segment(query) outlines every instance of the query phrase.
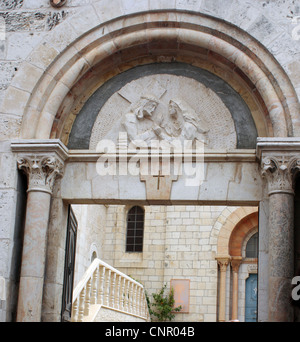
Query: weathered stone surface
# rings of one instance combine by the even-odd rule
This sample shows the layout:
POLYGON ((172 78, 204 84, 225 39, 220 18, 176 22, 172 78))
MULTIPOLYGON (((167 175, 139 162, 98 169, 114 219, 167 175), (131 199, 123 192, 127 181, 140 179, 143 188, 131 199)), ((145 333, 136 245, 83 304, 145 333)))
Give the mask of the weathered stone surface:
POLYGON ((3 18, 5 22, 5 27, 7 32, 33 31, 33 32, 48 31, 53 29, 62 22, 64 21, 68 14, 68 11, 62 10, 58 12, 46 11, 27 11, 19 12, 15 11, 11 12, 0 12, 0 18, 3 18))
POLYGON ((18 138, 20 130, 21 122, 21 118, 17 115, 8 115, 0 114, 0 128, 1 140, 5 140, 14 138, 18 138))
POLYGON ((24 4, 24 0, 3 0, 0 5, 0 10, 12 10, 22 8, 23 4, 24 4))
POLYGON ((14 220, 14 216, 15 212, 13 204, 16 199, 16 194, 14 190, 8 189, 6 190, 1 190, 0 193, 0 213, 1 211, 2 224, 0 230, 0 239, 6 239, 10 240, 12 238, 10 228, 13 224, 14 220))
POLYGON ((13 77, 14 77, 18 70, 19 62, 11 61, 1 61, 0 64, 0 91, 7 89, 13 77))
POLYGON ((247 106, 234 90, 213 75, 201 69, 179 63, 165 63, 136 68, 119 75, 112 79, 104 86, 98 89, 85 105, 76 118, 69 140, 69 149, 90 148, 94 149, 99 141, 104 138, 110 139, 109 130, 114 141, 119 131, 120 114, 124 115, 130 104, 135 101, 142 95, 151 93, 157 97, 162 97, 158 111, 163 115, 162 111, 167 111, 168 99, 175 98, 182 98, 198 111, 197 115, 201 115, 207 123, 208 139, 212 142, 207 144, 208 148, 222 149, 239 148, 254 148, 257 134, 253 121, 249 116, 249 110, 247 106))
MULTIPOLYGON (((181 203, 188 202, 193 203, 206 201, 217 204, 222 203, 230 203, 236 201, 251 204, 259 202, 262 197, 262 190, 261 181, 255 181, 254 178, 259 179, 259 172, 256 163, 245 163, 241 169, 238 163, 229 163, 221 165, 217 163, 205 163, 205 180, 198 185, 192 186, 187 186, 187 179, 190 179, 185 174, 179 175, 177 180, 173 181, 171 195, 166 198, 164 193, 161 199, 152 195, 151 200, 155 200, 167 203, 170 201, 181 203), (253 181, 249 182, 249 177, 253 177, 253 181), (239 172, 239 176, 235 175, 239 172)), ((104 175, 97 174, 97 167, 95 162, 85 163, 72 162, 67 164, 64 177, 61 183, 61 196, 66 199, 74 198, 77 201, 103 203, 119 202, 124 202, 132 200, 139 200, 144 202, 148 200, 145 184, 141 180, 139 175, 135 176, 128 174, 128 176, 108 175, 104 175)), ((158 190, 155 194, 159 194, 158 190)), ((156 187, 158 183, 156 180, 156 187)))

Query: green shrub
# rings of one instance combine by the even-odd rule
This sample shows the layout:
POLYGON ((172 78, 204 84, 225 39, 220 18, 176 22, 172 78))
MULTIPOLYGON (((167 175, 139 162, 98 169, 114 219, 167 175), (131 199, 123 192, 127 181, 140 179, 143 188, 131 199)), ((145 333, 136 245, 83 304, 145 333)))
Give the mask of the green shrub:
POLYGON ((175 289, 171 288, 168 294, 165 294, 166 287, 166 283, 158 293, 152 293, 153 300, 151 303, 147 293, 146 295, 149 311, 151 316, 151 320, 155 319, 155 321, 163 322, 167 321, 171 321, 175 317, 174 312, 178 312, 180 311, 182 307, 180 306, 174 308, 175 301, 174 296, 174 290, 175 289))

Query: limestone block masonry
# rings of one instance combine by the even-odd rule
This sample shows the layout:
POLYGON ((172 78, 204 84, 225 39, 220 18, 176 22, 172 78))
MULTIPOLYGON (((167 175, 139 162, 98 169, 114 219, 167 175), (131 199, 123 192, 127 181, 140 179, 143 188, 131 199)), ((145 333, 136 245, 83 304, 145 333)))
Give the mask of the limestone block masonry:
MULTIPOLYGON (((63 7, 52 7, 50 0, 5 0, 0 2, 0 287, 0 321, 60 320, 63 264, 65 249, 66 208, 69 204, 117 205, 170 206, 183 206, 180 212, 163 211, 151 214, 156 226, 147 225, 155 231, 151 244, 169 266, 164 274, 160 263, 140 256, 128 256, 123 265, 125 272, 129 263, 138 264, 137 276, 143 277, 142 271, 151 273, 156 266, 160 271, 159 276, 147 273, 147 283, 168 280, 177 272, 191 270, 202 277, 198 288, 191 287, 191 294, 197 306, 201 302, 206 311, 196 313, 194 320, 216 320, 215 309, 220 300, 216 293, 218 262, 215 257, 208 262, 203 256, 212 245, 224 247, 224 231, 218 244, 216 232, 227 226, 223 215, 213 226, 208 238, 205 221, 195 223, 197 211, 186 209, 195 206, 211 207, 224 206, 224 212, 235 207, 259 206, 259 295, 258 320, 292 321, 292 310, 288 305, 287 291, 293 268, 293 228, 295 180, 298 174, 300 125, 300 7, 297 1, 187 0, 83 0, 51 1, 63 7), (170 100, 178 105, 183 99, 209 127, 202 132, 210 148, 205 152, 204 180, 200 187, 186 189, 184 176, 173 181, 170 190, 162 202, 149 197, 140 175, 124 177, 110 176, 100 177, 95 167, 99 154, 94 149, 99 139, 115 132, 115 121, 133 113, 132 108, 141 97, 140 90, 151 90, 156 89, 159 99, 157 114, 168 115, 170 100), (203 229, 196 252, 204 258, 197 261, 187 242, 196 235, 195 225, 203 229), (185 219, 192 232, 176 231, 185 219), (170 250, 166 251, 160 243, 163 233, 170 244, 170 250), (164 229, 164 220, 171 220, 170 231, 164 229), (205 281, 212 285, 211 289, 204 288, 205 281), (200 263, 207 274, 202 275, 200 263)), ((109 251, 106 243, 100 251, 117 264, 122 265, 122 253, 117 242, 116 251, 109 251)), ((229 318, 230 297, 221 291, 221 317, 229 318)), ((120 241, 123 237, 118 220, 105 238, 120 241)), ((231 263, 229 259, 226 272, 222 273, 222 284, 228 290, 231 263)), ((242 293, 244 281, 235 279, 234 288, 242 293)), ((238 269, 239 276, 249 274, 243 262, 238 269)), ((163 126, 152 127, 157 135, 163 126)), ((177 123, 172 127, 164 126, 174 133, 177 123)), ((81 258, 80 267, 88 262, 81 258)), ((243 306, 238 303, 238 316, 243 306)), ((219 257, 228 257, 227 252, 219 257)))

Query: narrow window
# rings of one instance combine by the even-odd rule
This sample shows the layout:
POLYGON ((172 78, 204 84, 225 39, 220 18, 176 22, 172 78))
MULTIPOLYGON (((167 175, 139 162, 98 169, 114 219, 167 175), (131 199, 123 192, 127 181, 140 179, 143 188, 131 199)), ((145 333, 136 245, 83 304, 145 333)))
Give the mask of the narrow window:
POLYGON ((258 233, 255 233, 249 240, 246 246, 246 257, 249 258, 258 258, 258 233))
POLYGON ((138 206, 135 206, 129 210, 127 218, 127 227, 126 248, 126 252, 142 252, 143 248, 143 244, 144 222, 144 209, 138 206))

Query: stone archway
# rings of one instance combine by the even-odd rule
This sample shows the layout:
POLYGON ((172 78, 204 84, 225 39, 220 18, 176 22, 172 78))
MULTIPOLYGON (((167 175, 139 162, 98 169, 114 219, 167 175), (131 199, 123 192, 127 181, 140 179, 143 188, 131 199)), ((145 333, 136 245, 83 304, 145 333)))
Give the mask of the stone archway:
MULTIPOLYGON (((24 109, 20 138, 24 140, 12 144, 13 150, 23 158, 20 167, 25 169, 34 186, 29 188, 30 197, 34 198, 33 203, 45 204, 46 213, 41 226, 44 233, 41 254, 45 253, 49 211, 49 194, 54 193, 55 203, 60 209, 58 221, 63 222, 64 203, 100 203, 113 200, 122 203, 129 200, 145 202, 149 200, 139 179, 132 179, 125 185, 118 179, 99 178, 92 168, 99 156, 91 151, 77 152, 66 148, 75 119, 82 107, 96 90, 115 76, 135 67, 152 63, 180 62, 199 66, 221 77, 235 89, 249 106, 259 137, 286 137, 295 135, 299 133, 298 104, 294 90, 286 74, 269 53, 249 35, 229 24, 208 16, 175 10, 149 12, 145 19, 145 13, 136 13, 101 24, 95 24, 87 31, 83 29, 83 35, 70 40, 69 45, 52 52, 55 56, 51 61, 33 59, 34 52, 43 51, 50 57, 51 48, 49 43, 39 45, 23 66, 14 81, 15 87, 9 89, 4 102, 9 113, 16 111, 12 100, 18 95, 20 99, 18 106, 24 109), (65 165, 64 179, 53 184, 57 174, 61 174, 63 162, 65 165), (138 190, 138 199, 129 192, 127 185, 138 190), (103 189, 103 184, 110 184, 110 188, 103 189), (31 74, 30 81, 24 76, 31 74)), ((192 196, 183 192, 178 181, 176 196, 167 200, 177 203, 188 201, 198 203, 241 203, 245 205, 256 205, 263 199, 264 191, 255 151, 235 151, 220 153, 214 151, 207 155, 207 170, 211 173, 216 170, 221 184, 212 184, 212 178, 207 179, 207 186, 192 196)), ((26 274, 26 281, 21 287, 22 317, 28 319, 28 305, 24 297, 29 287, 28 278, 35 278, 40 294, 45 282, 43 268, 37 276, 31 267, 26 274)), ((294 169, 296 160, 287 168, 272 158, 263 163, 265 174, 271 173, 271 183, 276 170, 280 174, 285 170, 294 169)), ((39 319, 43 300, 39 297, 36 302, 35 319, 39 319)), ((57 250, 51 266, 59 264, 60 256, 57 250)), ((49 39, 55 45, 60 33, 56 32, 49 39)), ((27 217, 35 213, 31 205, 27 205, 27 217)), ((269 153, 270 149, 268 142, 262 141, 261 146, 269 153)), ((282 190, 282 182, 270 192, 282 190)), ((277 150, 279 138, 271 147, 277 150)), ((27 235, 31 227, 27 220, 27 235)), ((54 288, 61 280, 55 279, 54 288)), ((288 193, 292 185, 287 182, 288 193)))
MULTIPOLYGON (((137 65, 154 62, 177 60, 203 66, 225 77, 233 72, 236 77, 227 77, 228 82, 234 82, 236 87, 243 85, 252 91, 246 91, 249 103, 253 108, 253 115, 259 115, 255 119, 257 126, 264 132, 263 136, 292 136, 297 130, 297 101, 294 91, 282 69, 262 47, 244 32, 234 29, 228 24, 211 17, 207 17, 194 13, 182 13, 178 11, 167 11, 159 13, 149 13, 147 17, 148 28, 144 27, 145 19, 144 15, 132 14, 126 22, 118 19, 95 27, 60 53, 55 62, 49 64, 31 59, 18 73, 15 81, 20 89, 24 88, 21 80, 31 72, 31 82, 26 81, 26 92, 31 93, 30 97, 19 95, 25 109, 20 136, 24 138, 60 138, 69 131, 77 111, 93 92, 97 88, 112 76, 137 65), (222 36, 213 28, 217 24, 222 25, 222 36), (200 18, 202 22, 201 26, 194 23, 200 18), (181 17, 180 23, 176 20, 179 13, 181 17), (164 28, 159 24, 164 21, 164 28), (250 48, 255 49, 255 56, 250 48), (257 112, 254 107, 260 108, 257 112), (83 94, 82 87, 86 90, 83 94)), ((55 52, 49 46, 41 44, 32 55, 44 54, 49 56, 55 52)), ((12 98, 16 91, 12 88, 6 99, 12 98)))

